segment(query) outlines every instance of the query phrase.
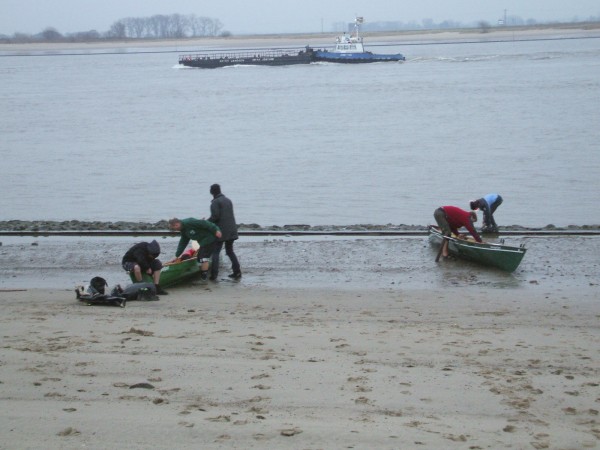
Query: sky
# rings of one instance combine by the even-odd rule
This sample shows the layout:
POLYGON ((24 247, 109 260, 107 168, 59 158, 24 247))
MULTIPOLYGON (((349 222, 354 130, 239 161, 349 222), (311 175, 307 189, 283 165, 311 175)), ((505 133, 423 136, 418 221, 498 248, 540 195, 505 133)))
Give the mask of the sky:
POLYGON ((534 19, 538 22, 584 20, 591 16, 600 18, 600 2, 596 0, 418 0, 223 0, 215 1, 187 0, 0 0, 0 34, 12 35, 16 32, 30 34, 36 34, 51 26, 63 35, 74 32, 95 30, 101 33, 109 30, 112 24, 121 19, 129 17, 148 17, 158 14, 168 15, 177 13, 185 15, 192 14, 220 20, 226 30, 235 35, 255 34, 329 32, 341 30, 335 28, 335 24, 352 22, 355 16, 363 16, 366 22, 395 21, 420 23, 424 19, 431 19, 437 23, 447 20, 468 24, 484 20, 494 24, 506 14, 520 17, 525 20, 534 19))

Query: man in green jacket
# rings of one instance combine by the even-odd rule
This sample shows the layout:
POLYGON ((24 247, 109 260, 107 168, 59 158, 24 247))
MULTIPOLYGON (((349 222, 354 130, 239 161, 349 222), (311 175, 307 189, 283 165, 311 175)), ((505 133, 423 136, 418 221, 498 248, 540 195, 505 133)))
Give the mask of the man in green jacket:
POLYGON ((175 255, 178 258, 184 251, 190 240, 196 240, 200 246, 197 256, 198 261, 201 265, 201 280, 208 280, 209 261, 213 250, 214 244, 222 235, 219 227, 213 223, 206 220, 201 220, 193 218, 180 219, 174 218, 169 221, 169 229, 180 232, 181 236, 175 255))

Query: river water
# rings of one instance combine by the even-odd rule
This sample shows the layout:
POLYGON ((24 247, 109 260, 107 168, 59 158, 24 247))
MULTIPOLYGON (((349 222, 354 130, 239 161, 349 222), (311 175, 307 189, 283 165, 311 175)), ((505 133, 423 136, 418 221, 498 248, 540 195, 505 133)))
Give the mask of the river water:
POLYGON ((217 182, 234 202, 238 223, 269 225, 431 224, 437 206, 452 204, 468 209, 468 201, 490 192, 500 192, 505 200, 495 215, 499 225, 556 226, 600 224, 600 210, 597 206, 599 164, 600 38, 556 40, 390 46, 374 51, 406 54, 407 62, 358 65, 317 64, 282 67, 234 67, 214 70, 186 69, 177 65, 177 52, 0 57, 0 220, 124 220, 153 222, 170 217, 208 216, 211 184, 217 182))

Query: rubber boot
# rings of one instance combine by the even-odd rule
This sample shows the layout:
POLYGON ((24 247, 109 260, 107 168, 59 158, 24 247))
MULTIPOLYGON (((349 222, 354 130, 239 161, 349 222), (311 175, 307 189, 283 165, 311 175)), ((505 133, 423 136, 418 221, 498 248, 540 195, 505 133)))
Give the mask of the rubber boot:
POLYGON ((162 289, 162 288, 159 284, 155 284, 156 291, 157 295, 168 295, 168 292, 162 289))

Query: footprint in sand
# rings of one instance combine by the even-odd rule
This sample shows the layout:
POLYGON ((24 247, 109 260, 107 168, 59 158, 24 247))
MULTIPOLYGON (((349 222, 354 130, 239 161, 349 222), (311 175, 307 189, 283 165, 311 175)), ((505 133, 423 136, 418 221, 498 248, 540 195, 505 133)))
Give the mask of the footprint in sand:
POLYGON ((79 431, 72 427, 69 427, 65 429, 56 434, 59 436, 70 436, 79 435, 81 434, 80 431, 79 431))
POLYGON ((253 406, 247 410, 247 412, 257 414, 265 414, 269 412, 269 410, 265 408, 256 406, 253 406))
POLYGON ((360 376, 356 377, 348 377, 347 380, 349 382, 358 382, 365 381, 369 378, 363 376, 360 376))
POLYGON ((205 419, 212 422, 231 422, 231 418, 230 416, 222 415, 218 415, 220 416, 209 418, 205 419))
POLYGON ((151 390, 156 388, 152 385, 152 384, 144 382, 140 382, 142 383, 137 383, 130 386, 129 385, 129 389, 136 389, 140 388, 145 389, 149 389, 151 390))
POLYGON ((281 430, 280 433, 283 436, 289 437, 294 436, 298 434, 302 433, 302 430, 296 427, 294 428, 281 430))
POLYGON ((49 392, 44 395, 44 397, 49 398, 60 398, 65 397, 65 395, 57 392, 49 392))
POLYGON ((226 441, 231 439, 231 436, 226 434, 224 434, 219 436, 218 436, 216 440, 214 441, 217 442, 226 441))
POLYGON ((354 391, 357 392, 371 392, 372 390, 372 388, 365 386, 355 386, 354 391))
POLYGON ((456 436, 456 435, 449 434, 449 435, 444 436, 445 438, 455 442, 465 442, 467 441, 467 437, 466 436, 461 434, 461 435, 456 436))
POLYGON ((253 380, 254 380, 266 378, 270 377, 270 375, 265 373, 263 373, 261 374, 255 375, 250 378, 253 380))

